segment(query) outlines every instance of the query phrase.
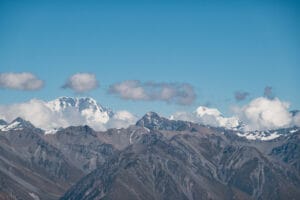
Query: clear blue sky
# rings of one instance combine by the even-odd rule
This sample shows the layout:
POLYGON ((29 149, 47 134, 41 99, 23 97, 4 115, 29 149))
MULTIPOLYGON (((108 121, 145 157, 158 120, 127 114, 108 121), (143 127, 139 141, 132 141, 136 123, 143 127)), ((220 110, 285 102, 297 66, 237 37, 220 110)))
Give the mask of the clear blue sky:
POLYGON ((238 104, 243 104, 255 97, 262 96, 265 86, 272 86, 276 96, 291 103, 293 109, 300 109, 300 4, 295 1, 161 1, 59 1, 52 0, 28 1, 0 0, 0 72, 32 72, 45 81, 45 87, 38 91, 23 91, 0 89, 0 104, 16 103, 35 98, 50 100, 60 96, 75 96, 74 92, 60 88, 67 78, 74 73, 81 72, 95 73, 100 83, 100 88, 84 95, 93 97, 102 104, 115 110, 124 109, 139 114, 152 110, 169 114, 177 110, 193 110, 198 106, 208 103, 226 113, 230 105, 236 104, 233 94, 237 89, 251 93, 247 100, 238 104), (137 102, 121 100, 114 96, 107 94, 106 89, 113 83, 130 79, 161 82, 187 82, 194 86, 197 96, 195 103, 188 106, 181 106, 159 102, 137 102))

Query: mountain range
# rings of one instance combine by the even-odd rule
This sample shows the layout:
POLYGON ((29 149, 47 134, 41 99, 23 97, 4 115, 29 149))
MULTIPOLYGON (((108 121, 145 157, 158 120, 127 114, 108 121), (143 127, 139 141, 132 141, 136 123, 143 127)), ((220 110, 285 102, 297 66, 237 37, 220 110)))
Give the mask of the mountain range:
POLYGON ((300 193, 300 129, 296 127, 266 131, 243 132, 222 127, 213 127, 185 121, 167 119, 153 112, 149 112, 134 124, 126 128, 97 131, 85 125, 60 128, 50 134, 45 130, 37 128, 28 121, 18 118, 9 123, 1 119, 0 140, 0 199, 41 199, 45 200, 64 199, 191 199, 299 199, 300 193))

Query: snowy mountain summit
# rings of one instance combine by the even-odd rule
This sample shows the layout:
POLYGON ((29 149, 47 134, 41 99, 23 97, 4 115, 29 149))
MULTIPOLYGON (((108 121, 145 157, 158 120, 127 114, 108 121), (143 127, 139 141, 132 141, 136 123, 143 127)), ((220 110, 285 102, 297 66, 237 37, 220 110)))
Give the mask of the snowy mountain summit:
POLYGON ((75 98, 69 97, 60 97, 60 98, 47 102, 46 104, 53 112, 60 113, 63 115, 66 115, 74 113, 80 114, 81 117, 85 118, 87 123, 107 123, 114 113, 108 109, 105 108, 98 104, 95 99, 88 97, 75 98))
MULTIPOLYGON (((25 128, 30 129, 35 128, 30 122, 23 119, 19 117, 17 118, 10 123, 5 125, 2 125, 1 129, 0 130, 3 131, 20 130, 27 129, 25 128)), ((2 119, 1 121, 3 121, 2 119)))
POLYGON ((108 128, 117 128, 126 127, 130 125, 135 123, 136 117, 127 111, 123 111, 113 112, 109 109, 104 107, 98 103, 95 99, 88 97, 81 97, 77 98, 69 97, 61 97, 52 101, 46 102, 45 106, 46 105, 56 117, 60 118, 62 123, 57 125, 58 124, 52 124, 54 128, 62 127, 66 127, 72 125, 88 125, 96 130, 105 130, 108 128))
POLYGON ((6 127, 5 121, 11 121, 18 117, 31 122, 36 127, 45 130, 48 134, 60 128, 65 128, 71 126, 87 125, 98 131, 103 131, 109 128, 125 128, 136 122, 136 117, 126 110, 113 112, 99 104, 95 99, 88 97, 61 97, 50 101, 45 101, 37 99, 33 99, 28 102, 25 102, 13 107, 8 107, 8 111, 6 115, 0 115, 3 120, 0 125, 0 129, 6 127))

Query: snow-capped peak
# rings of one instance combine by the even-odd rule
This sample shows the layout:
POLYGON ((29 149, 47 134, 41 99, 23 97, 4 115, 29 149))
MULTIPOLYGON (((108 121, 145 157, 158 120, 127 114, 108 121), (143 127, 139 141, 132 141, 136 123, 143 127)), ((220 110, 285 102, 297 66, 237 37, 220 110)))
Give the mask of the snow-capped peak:
POLYGON ((10 123, 6 125, 0 129, 2 131, 19 130, 23 130, 25 128, 35 128, 31 123, 19 117, 17 118, 10 123))
POLYGON ((71 107, 76 108, 80 111, 87 109, 92 109, 97 110, 101 112, 105 112, 110 110, 106 109, 99 104, 97 102, 95 99, 88 97, 74 97, 76 98, 70 97, 60 97, 56 99, 48 102, 46 103, 49 108, 54 111, 60 111, 65 110, 71 107))
POLYGON ((88 124, 92 123, 107 123, 110 118, 113 114, 111 111, 103 107, 99 104, 97 103, 95 99, 88 97, 73 98, 71 97, 60 97, 60 98, 47 102, 46 105, 47 106, 54 112, 60 113, 63 115, 67 114, 71 112, 79 112, 82 117, 85 118, 88 124))
POLYGON ((88 97, 61 97, 50 101, 45 101, 37 99, 31 99, 30 101, 8 106, 6 111, 1 113, 1 117, 10 120, 18 116, 30 121, 34 126, 44 130, 48 133, 53 133, 55 129, 61 128, 65 128, 69 126, 74 126, 87 125, 98 131, 102 131, 108 128, 123 128, 133 124, 136 122, 136 117, 127 111, 121 111, 113 112, 97 103, 95 99, 88 97))

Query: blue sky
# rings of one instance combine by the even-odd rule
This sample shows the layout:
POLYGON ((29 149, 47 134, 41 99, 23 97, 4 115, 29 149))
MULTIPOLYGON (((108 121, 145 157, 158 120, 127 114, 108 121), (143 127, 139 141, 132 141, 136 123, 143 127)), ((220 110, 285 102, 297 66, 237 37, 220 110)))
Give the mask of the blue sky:
POLYGON ((300 71, 300 25, 300 3, 289 1, 214 1, 126 1, 78 1, 10 1, 0 0, 0 73, 15 72, 31 72, 46 82, 44 87, 37 91, 20 91, 0 88, 0 104, 7 104, 25 101, 34 98, 50 100, 60 96, 78 96, 74 91, 60 88, 72 74, 86 72, 95 74, 100 84, 98 89, 79 95, 83 96, 91 96, 102 104, 115 110, 126 109, 140 115, 150 110, 168 114, 178 110, 193 110, 200 105, 208 105, 219 108, 223 113, 228 113, 231 105, 244 104, 252 99, 262 95, 265 87, 269 85, 276 96, 291 103, 291 109, 300 109, 299 77, 300 71), (142 81, 188 83, 193 86, 198 98, 190 105, 183 106, 159 101, 133 101, 121 99, 106 92, 110 85, 125 80, 138 80, 142 81), (248 98, 241 102, 236 102, 233 95, 237 91, 244 91, 250 94, 248 98))

